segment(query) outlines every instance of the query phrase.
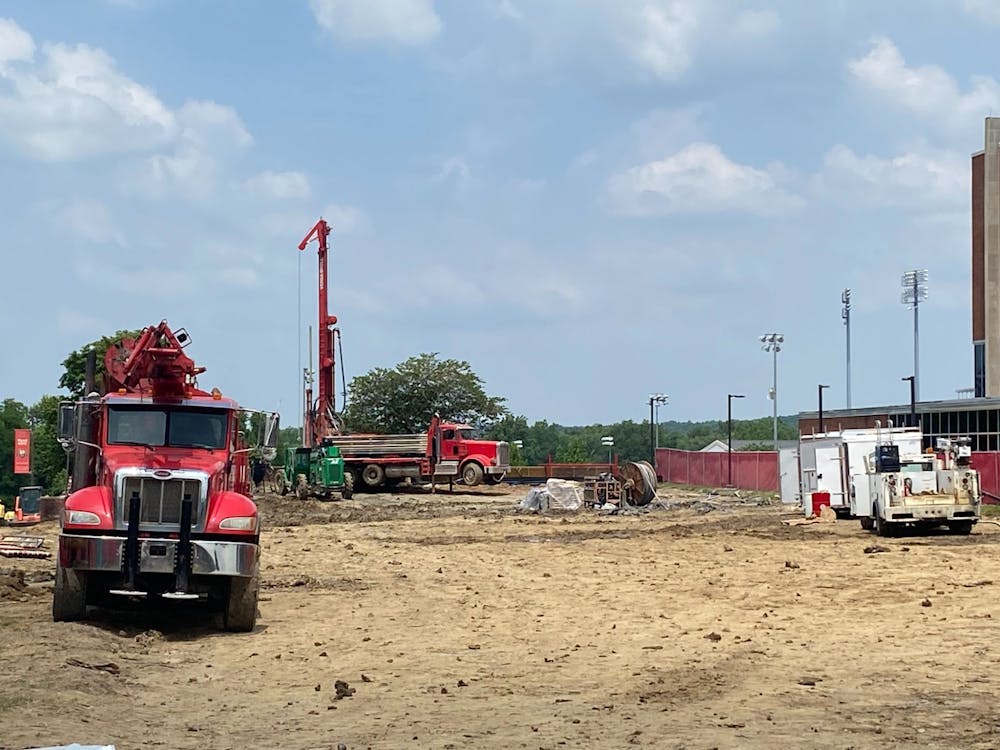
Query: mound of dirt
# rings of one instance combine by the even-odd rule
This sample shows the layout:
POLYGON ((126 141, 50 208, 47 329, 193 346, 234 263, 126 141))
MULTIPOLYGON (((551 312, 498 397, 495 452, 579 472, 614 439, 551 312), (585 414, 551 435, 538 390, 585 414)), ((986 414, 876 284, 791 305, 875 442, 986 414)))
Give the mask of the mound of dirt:
POLYGON ((12 568, 8 569, 0 569, 0 601, 27 601, 33 596, 45 593, 44 589, 30 586, 31 580, 26 580, 26 574, 24 570, 12 568))

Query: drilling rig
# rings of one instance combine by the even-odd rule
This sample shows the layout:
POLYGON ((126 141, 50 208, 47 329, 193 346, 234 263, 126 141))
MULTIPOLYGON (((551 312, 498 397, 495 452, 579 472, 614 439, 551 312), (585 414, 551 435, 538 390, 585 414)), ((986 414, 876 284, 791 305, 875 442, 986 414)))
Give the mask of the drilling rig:
POLYGON ((339 332, 336 328, 337 317, 328 313, 328 240, 331 230, 327 222, 321 218, 310 230, 297 247, 302 252, 315 237, 318 245, 318 333, 319 343, 318 382, 319 392, 318 397, 314 402, 311 386, 312 371, 306 373, 306 387, 303 443, 305 447, 312 447, 320 443, 322 439, 342 432, 343 424, 336 410, 334 341, 339 332))

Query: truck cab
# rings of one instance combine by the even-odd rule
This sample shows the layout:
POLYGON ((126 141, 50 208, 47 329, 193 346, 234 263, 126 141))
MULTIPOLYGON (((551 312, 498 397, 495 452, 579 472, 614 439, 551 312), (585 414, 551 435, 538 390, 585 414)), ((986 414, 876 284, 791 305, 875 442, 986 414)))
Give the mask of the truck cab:
POLYGON ((489 484, 498 484, 502 482, 509 467, 509 444, 503 441, 480 440, 476 438, 474 428, 467 424, 441 423, 441 442, 440 460, 446 462, 458 462, 458 474, 467 486, 476 486, 484 481, 489 484))
MULTIPOLYGON (((212 600, 220 604, 226 630, 252 630, 256 620, 258 587, 259 525, 257 508, 249 497, 248 444, 256 431, 259 446, 274 447, 278 426, 277 415, 247 411, 215 389, 205 393, 187 381, 181 389, 164 389, 150 379, 61 406, 60 439, 67 448, 86 451, 84 476, 73 477, 74 490, 66 499, 62 516, 53 604, 54 620, 83 619, 88 607, 116 598, 147 600, 151 598, 212 600)), ((173 333, 160 331, 148 352, 172 352, 173 333)), ((130 363, 144 351, 139 343, 130 342, 130 363)))

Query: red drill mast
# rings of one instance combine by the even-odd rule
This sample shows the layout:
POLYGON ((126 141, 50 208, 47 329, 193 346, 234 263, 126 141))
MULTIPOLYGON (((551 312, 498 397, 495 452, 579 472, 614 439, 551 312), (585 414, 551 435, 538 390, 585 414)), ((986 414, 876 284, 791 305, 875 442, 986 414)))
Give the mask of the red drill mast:
POLYGON ((156 398, 182 398, 194 395, 209 395, 196 388, 196 377, 205 371, 205 367, 199 367, 182 351, 184 344, 191 340, 185 329, 179 329, 175 334, 164 319, 159 325, 146 327, 137 339, 124 339, 119 344, 108 347, 105 357, 105 391, 109 393, 122 390, 132 393, 144 393, 156 398))
POLYGON ((321 218, 299 244, 298 249, 302 252, 315 236, 318 244, 318 277, 319 361, 318 371, 319 385, 319 396, 314 404, 311 400, 311 387, 308 391, 305 420, 305 446, 311 446, 328 436, 337 434, 339 423, 336 413, 336 404, 334 386, 335 364, 333 338, 335 334, 333 327, 337 322, 337 317, 328 313, 328 236, 331 230, 326 221, 321 218))

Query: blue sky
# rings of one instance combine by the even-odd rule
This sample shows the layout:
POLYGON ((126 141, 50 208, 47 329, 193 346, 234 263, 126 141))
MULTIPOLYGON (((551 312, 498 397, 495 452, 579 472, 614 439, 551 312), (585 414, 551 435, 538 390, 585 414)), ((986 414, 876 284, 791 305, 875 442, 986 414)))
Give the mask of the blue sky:
POLYGON ((838 0, 810 3, 787 0, 294 0, 281 2, 146 0, 7 0, 0 11, 0 244, 6 274, 0 319, 0 394, 30 402, 55 389, 67 352, 107 332, 167 320, 190 331, 203 387, 217 386, 249 406, 280 410, 287 425, 298 421, 300 276, 303 326, 315 317, 315 251, 298 255, 296 244, 321 214, 334 227, 331 311, 340 317, 348 378, 428 350, 467 361, 517 414, 571 424, 643 419, 651 391, 671 395, 661 419, 724 418, 727 393, 744 393, 740 417, 770 414, 771 357, 760 350, 757 335, 777 330, 787 337, 779 362, 780 412, 813 409, 817 383, 829 383, 828 406, 844 405, 844 341, 839 292, 854 290, 853 405, 903 402, 912 365, 912 316, 899 301, 899 275, 909 268, 928 268, 931 297, 922 309, 921 396, 946 399, 971 384, 969 155, 982 147, 983 117, 1000 113, 1000 85, 991 72, 1000 7, 989 0, 838 0))

